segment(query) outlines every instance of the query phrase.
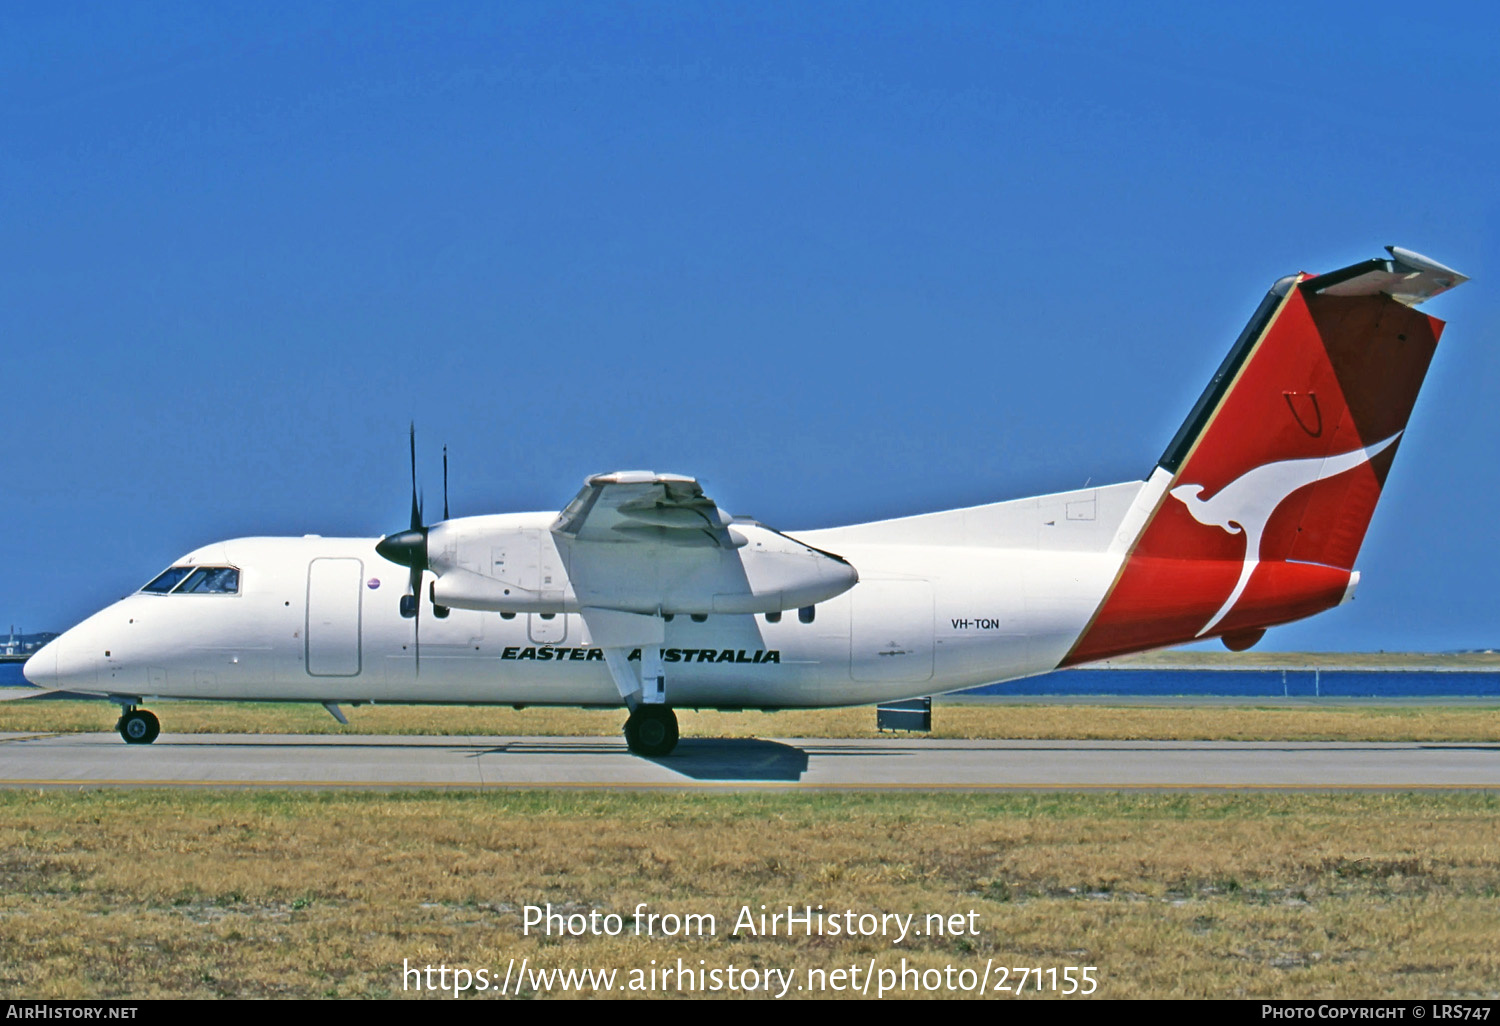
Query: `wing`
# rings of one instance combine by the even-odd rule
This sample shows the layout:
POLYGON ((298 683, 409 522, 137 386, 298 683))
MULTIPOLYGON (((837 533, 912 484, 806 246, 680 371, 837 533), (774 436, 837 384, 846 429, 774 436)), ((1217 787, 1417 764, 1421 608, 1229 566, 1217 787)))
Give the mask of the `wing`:
POLYGON ((551 526, 552 533, 573 540, 589 542, 652 543, 676 547, 734 549, 737 541, 727 529, 730 519, 704 493, 695 478, 644 471, 623 471, 593 476, 551 526))
MULTIPOLYGON (((858 583, 858 573, 848 561, 745 518, 728 517, 690 477, 629 470, 592 477, 544 533, 530 516, 457 518, 433 525, 426 536, 426 569, 438 577, 428 594, 434 605, 505 612, 570 613, 591 609, 646 616, 768 613, 809 606, 841 594, 858 583)), ((599 624, 600 635, 633 637, 640 625, 599 624)))

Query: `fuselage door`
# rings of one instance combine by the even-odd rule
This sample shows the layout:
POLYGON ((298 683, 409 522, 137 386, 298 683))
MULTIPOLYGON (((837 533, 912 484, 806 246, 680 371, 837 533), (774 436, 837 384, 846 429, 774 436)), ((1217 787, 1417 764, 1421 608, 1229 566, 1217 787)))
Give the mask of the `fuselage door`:
POLYGON ((362 560, 353 558, 319 558, 311 561, 308 570, 307 608, 305 636, 307 674, 317 676, 357 676, 361 669, 361 606, 363 594, 362 560))
POLYGON ((850 671, 852 680, 871 682, 923 682, 931 679, 934 667, 934 597, 931 583, 924 580, 863 580, 852 589, 850 671))

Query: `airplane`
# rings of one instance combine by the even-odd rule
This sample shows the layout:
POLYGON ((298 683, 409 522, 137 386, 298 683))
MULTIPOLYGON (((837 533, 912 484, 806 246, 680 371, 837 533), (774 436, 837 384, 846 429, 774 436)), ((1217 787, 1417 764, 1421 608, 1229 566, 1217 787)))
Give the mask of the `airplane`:
POLYGON ((191 551, 135 592, 62 634, 30 658, 23 672, 37 686, 108 697, 123 708, 116 727, 128 744, 150 744, 161 730, 146 698, 320 702, 342 723, 341 706, 370 703, 624 707, 627 748, 644 758, 669 756, 679 741, 676 708, 771 710, 880 703, 1017 679, 1134 652, 1216 638, 1234 652, 1254 645, 1269 629, 1349 602, 1360 579, 1354 563, 1444 324, 1414 307, 1469 279, 1417 253, 1387 246, 1388 255, 1320 275, 1296 274, 1275 281, 1146 480, 834 528, 787 532, 723 512, 692 477, 643 470, 592 475, 563 511, 449 517, 445 491, 443 520, 426 525, 417 495, 415 431, 411 439, 413 494, 409 527, 381 538, 239 538, 191 551))

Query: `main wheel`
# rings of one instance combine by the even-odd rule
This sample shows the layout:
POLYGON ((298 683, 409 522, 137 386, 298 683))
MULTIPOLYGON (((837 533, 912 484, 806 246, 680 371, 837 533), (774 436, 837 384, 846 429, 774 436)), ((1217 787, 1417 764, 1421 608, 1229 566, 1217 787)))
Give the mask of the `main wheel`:
POLYGON ((674 750, 679 740, 678 723, 674 712, 670 707, 661 705, 641 705, 626 721, 624 732, 630 751, 635 754, 650 757, 666 756, 674 750))
POLYGON ((135 709, 123 714, 117 724, 119 732, 125 742, 131 744, 150 744, 158 737, 160 729, 159 720, 149 710, 135 709))

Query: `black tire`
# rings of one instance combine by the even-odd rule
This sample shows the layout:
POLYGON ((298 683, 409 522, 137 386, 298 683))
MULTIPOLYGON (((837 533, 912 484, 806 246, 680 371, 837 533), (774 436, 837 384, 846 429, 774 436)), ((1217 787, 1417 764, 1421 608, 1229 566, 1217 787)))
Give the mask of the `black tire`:
POLYGON ((122 739, 128 744, 150 744, 158 737, 160 730, 159 720, 150 711, 138 709, 127 712, 121 716, 117 726, 122 739))
POLYGON ((634 754, 649 757, 662 757, 670 754, 676 748, 679 738, 679 730, 675 713, 670 707, 659 705, 642 705, 627 719, 624 730, 629 750, 634 754))

